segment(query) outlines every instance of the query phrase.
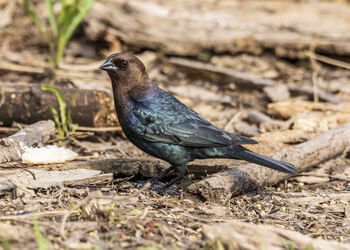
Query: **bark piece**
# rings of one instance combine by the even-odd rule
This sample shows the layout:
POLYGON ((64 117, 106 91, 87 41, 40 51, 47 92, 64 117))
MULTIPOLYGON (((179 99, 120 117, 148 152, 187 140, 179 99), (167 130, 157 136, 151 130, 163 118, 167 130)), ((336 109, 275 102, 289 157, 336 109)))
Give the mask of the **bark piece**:
POLYGON ((210 1, 204 2, 200 0, 190 1, 180 0, 170 1, 144 0, 124 1, 105 0, 96 3, 86 19, 87 24, 86 33, 90 38, 97 38, 104 34, 116 36, 124 43, 142 48, 147 48, 175 55, 196 56, 201 53, 227 53, 232 54, 244 51, 257 54, 262 53, 265 48, 280 56, 292 58, 308 58, 307 53, 314 44, 317 50, 326 54, 349 55, 350 51, 349 41, 350 19, 350 8, 347 4, 321 2, 317 4, 291 1, 246 1, 242 2, 230 1, 210 1))
POLYGON ((210 240, 215 240, 220 239, 223 244, 229 249, 244 249, 248 250, 263 249, 279 250, 290 249, 317 249, 321 250, 336 249, 343 250, 350 249, 350 244, 342 243, 336 241, 316 239, 313 239, 300 233, 280 228, 270 225, 259 225, 235 221, 219 224, 209 225, 203 225, 203 234, 210 240))
MULTIPOLYGON (((208 200, 223 200, 226 195, 237 195, 241 193, 248 192, 267 185, 272 185, 291 177, 292 176, 250 163, 248 163, 213 175, 210 177, 193 184, 188 188, 189 192, 199 195, 208 200)), ((350 145, 350 122, 349 122, 336 127, 329 131, 311 140, 298 145, 284 148, 279 152, 275 153, 272 158, 289 162, 295 165, 299 172, 305 171, 309 168, 336 156, 344 152, 350 145)), ((227 161, 228 166, 233 164, 227 161)))
MULTIPOLYGON (((0 124, 9 126, 14 122, 29 124, 41 120, 52 119, 52 114, 47 108, 48 105, 53 105, 59 111, 57 98, 53 93, 46 91, 42 91, 39 84, 28 84, 24 85, 14 84, 2 84, 0 87, 0 124)), ((71 114, 73 122, 81 126, 98 127, 112 127, 118 125, 116 115, 114 109, 112 97, 107 93, 103 91, 78 89, 74 88, 65 88, 57 87, 66 102, 71 114)))
POLYGON ((24 150, 24 147, 46 142, 49 138, 49 137, 55 133, 55 124, 51 119, 46 121, 40 121, 33 124, 19 131, 13 135, 6 138, 0 139, 0 163, 8 162, 13 161, 17 161, 21 159, 21 156, 24 150))

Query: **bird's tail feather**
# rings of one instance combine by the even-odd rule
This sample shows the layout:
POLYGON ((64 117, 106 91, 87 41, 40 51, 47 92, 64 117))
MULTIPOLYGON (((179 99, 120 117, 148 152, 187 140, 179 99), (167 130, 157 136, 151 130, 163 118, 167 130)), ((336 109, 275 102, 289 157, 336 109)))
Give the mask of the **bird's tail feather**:
POLYGON ((260 165, 276 170, 287 173, 294 174, 298 171, 297 170, 295 166, 289 163, 281 161, 276 160, 253 152, 241 146, 241 150, 236 150, 234 156, 239 159, 244 160, 260 165))

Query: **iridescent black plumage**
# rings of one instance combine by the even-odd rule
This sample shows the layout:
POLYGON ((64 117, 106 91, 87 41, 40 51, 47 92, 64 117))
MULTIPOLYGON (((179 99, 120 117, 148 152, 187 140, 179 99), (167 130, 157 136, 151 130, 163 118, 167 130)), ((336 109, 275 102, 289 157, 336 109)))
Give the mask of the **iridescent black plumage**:
POLYGON ((292 174, 296 173, 296 169, 292 164, 272 159, 258 154, 245 148, 240 144, 256 144, 257 142, 252 139, 232 134, 217 128, 204 118, 183 104, 173 96, 159 88, 155 83, 150 80, 141 61, 131 54, 123 53, 111 55, 100 68, 107 71, 111 79, 115 100, 115 105, 119 121, 124 132, 128 139, 145 152, 168 162, 173 165, 167 171, 154 178, 154 182, 158 180, 174 168, 180 175, 168 184, 171 185, 188 173, 186 164, 194 159, 217 158, 228 158, 245 160, 283 172, 292 174))

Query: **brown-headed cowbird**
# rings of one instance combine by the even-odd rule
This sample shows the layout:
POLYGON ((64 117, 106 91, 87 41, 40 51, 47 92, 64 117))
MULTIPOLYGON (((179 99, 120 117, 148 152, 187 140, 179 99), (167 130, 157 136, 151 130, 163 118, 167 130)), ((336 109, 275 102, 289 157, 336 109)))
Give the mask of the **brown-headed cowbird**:
POLYGON ((195 159, 218 158, 227 158, 244 160, 286 173, 295 174, 297 169, 291 164, 260 155, 245 148, 241 144, 257 144, 255 140, 224 131, 216 127, 197 113, 186 106, 173 96, 158 87, 154 82, 149 79, 143 64, 138 58, 128 53, 118 53, 110 55, 100 69, 107 71, 113 88, 115 107, 120 124, 127 138, 140 149, 149 154, 162 159, 170 163, 170 167, 152 179, 152 182, 157 182, 170 171, 174 169, 180 174, 168 183, 167 187, 183 178, 188 172, 187 163, 195 159))

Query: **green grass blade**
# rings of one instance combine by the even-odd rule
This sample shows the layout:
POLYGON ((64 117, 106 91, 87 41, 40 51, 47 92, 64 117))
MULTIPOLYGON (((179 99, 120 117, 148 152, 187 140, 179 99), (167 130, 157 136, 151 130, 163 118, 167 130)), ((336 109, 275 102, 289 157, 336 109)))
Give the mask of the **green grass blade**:
MULTIPOLYGON (((86 0, 84 1, 79 1, 82 5, 83 6, 79 6, 78 2, 77 2, 73 3, 75 8, 79 12, 75 15, 72 15, 72 18, 69 23, 66 29, 62 30, 62 34, 60 34, 60 37, 58 41, 56 57, 56 62, 60 62, 62 58, 64 50, 65 47, 67 42, 70 38, 77 27, 79 25, 86 15, 91 8, 95 0, 86 0)), ((74 9, 73 14, 75 11, 74 9)))
POLYGON ((66 112, 67 106, 65 101, 63 97, 59 91, 55 87, 43 84, 41 87, 41 89, 45 91, 49 91, 55 94, 57 98, 59 105, 60 111, 61 125, 64 132, 66 134, 68 133, 67 122, 67 116, 66 112))
POLYGON ((48 105, 48 107, 52 114, 55 122, 56 123, 57 131, 59 132, 59 136, 60 138, 64 138, 64 132, 61 125, 59 118, 58 112, 57 111, 52 105, 48 105))
POLYGON ((66 29, 63 27, 67 25, 68 25, 69 20, 68 16, 70 16, 71 8, 71 4, 67 4, 66 0, 60 0, 61 8, 58 21, 59 25, 59 35, 62 34, 62 30, 66 29))
POLYGON ((24 6, 27 13, 30 17, 34 23, 38 28, 42 34, 49 46, 51 46, 51 39, 44 27, 42 23, 39 18, 35 12, 31 7, 28 0, 24 0, 24 6))
POLYGON ((59 31, 58 37, 56 40, 56 47, 55 60, 57 63, 62 60, 60 59, 63 57, 65 46, 65 44, 63 44, 64 34, 66 31, 74 15, 74 7, 72 3, 67 3, 67 1, 65 0, 61 0, 61 9, 59 19, 59 31))
POLYGON ((32 221, 35 234, 35 236, 38 247, 39 250, 49 250, 49 242, 42 234, 39 227, 37 219, 34 216, 32 221))
POLYGON ((67 125, 69 129, 73 132, 75 132, 78 127, 78 124, 73 124, 73 122, 71 116, 70 109, 67 109, 67 125))
POLYGON ((56 21, 56 17, 55 17, 53 5, 52 0, 45 0, 45 2, 47 6, 49 13, 49 19, 52 32, 54 37, 57 38, 58 34, 58 30, 56 21))

